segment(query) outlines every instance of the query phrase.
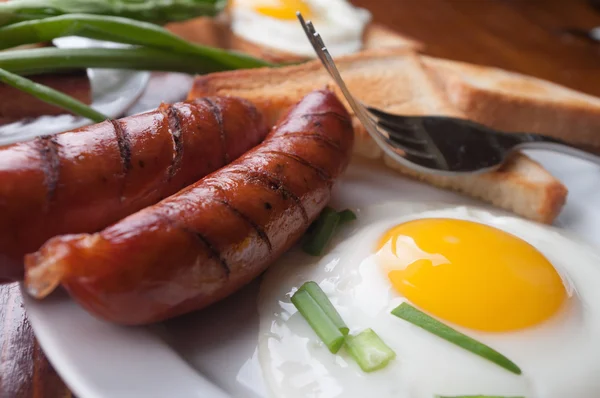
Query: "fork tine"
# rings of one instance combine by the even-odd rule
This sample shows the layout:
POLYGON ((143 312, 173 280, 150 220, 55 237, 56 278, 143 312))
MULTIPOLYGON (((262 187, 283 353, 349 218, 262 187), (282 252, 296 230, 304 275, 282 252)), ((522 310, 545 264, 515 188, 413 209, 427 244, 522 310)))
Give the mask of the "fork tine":
MULTIPOLYGON (((358 107, 358 105, 350 93, 340 75, 339 72, 321 37, 314 27, 311 21, 306 22, 300 12, 297 12, 296 14, 304 29, 307 34, 309 41, 310 42, 322 63, 328 72, 338 85, 354 110, 356 112, 355 106, 358 107)), ((359 111, 358 113, 364 113, 359 111)))
POLYGON ((301 25, 306 33, 307 33, 307 35, 311 34, 311 33, 308 28, 307 24, 304 18, 300 12, 298 11, 296 14, 297 17, 301 24, 301 25))
POLYGON ((427 139, 419 134, 419 130, 414 128, 414 122, 411 118, 407 116, 391 114, 372 107, 367 107, 369 112, 376 117, 376 122, 381 125, 382 125, 391 130, 392 133, 397 133, 399 129, 402 135, 406 136, 410 135, 413 140, 423 143, 427 143, 427 139))
MULTIPOLYGON (((354 99, 342 78, 330 54, 324 45, 319 55, 323 63, 327 70, 338 85, 344 95, 352 108, 363 123, 370 123, 374 127, 373 123, 368 117, 367 110, 354 99)), ((315 32, 315 37, 322 42, 320 35, 315 32)))
POLYGON ((405 146, 403 142, 399 142, 398 140, 393 137, 391 137, 386 140, 389 144, 395 148, 399 149, 409 155, 416 158, 423 159, 427 159, 434 160, 435 156, 427 152, 418 149, 405 146))
POLYGON ((315 40, 314 35, 316 32, 313 25, 311 21, 306 22, 304 18, 300 12, 297 12, 296 14, 304 30, 307 37, 313 48, 319 57, 322 50, 319 46, 315 40))
POLYGON ((397 116, 397 115, 388 114, 388 113, 376 108, 372 107, 367 107, 368 110, 376 116, 380 118, 386 118, 390 117, 397 116))
POLYGON ((335 65, 332 66, 329 61, 325 56, 325 53, 328 51, 321 37, 314 27, 311 20, 307 22, 307 27, 309 34, 309 39, 319 58, 331 76, 335 79, 335 77, 332 72, 332 67, 335 67, 335 65))
POLYGON ((416 146, 421 148, 427 145, 429 141, 417 137, 413 129, 405 125, 403 126, 398 126, 388 122, 386 119, 374 119, 374 120, 378 127, 386 132, 388 136, 406 145, 416 146))
POLYGON ((404 128, 408 123, 410 123, 409 119, 405 116, 395 114, 391 114, 376 108, 372 107, 367 107, 367 110, 372 114, 379 119, 384 120, 389 124, 400 128, 404 128))
POLYGON ((324 51, 326 48, 326 47, 319 33, 317 32, 312 23, 312 21, 309 21, 309 27, 311 30, 315 39, 315 41, 324 51))
POLYGON ((309 34, 309 41, 313 47, 318 57, 326 70, 335 81, 338 85, 343 84, 340 75, 336 76, 335 72, 336 68, 332 61, 327 58, 328 51, 323 42, 319 34, 315 29, 311 21, 308 21, 306 25, 307 27, 307 31, 309 34))

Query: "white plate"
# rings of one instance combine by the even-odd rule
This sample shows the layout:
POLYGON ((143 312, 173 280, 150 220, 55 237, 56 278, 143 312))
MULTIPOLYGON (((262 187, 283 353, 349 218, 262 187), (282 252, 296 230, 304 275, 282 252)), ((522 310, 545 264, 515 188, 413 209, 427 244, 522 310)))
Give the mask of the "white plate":
MULTIPOLYGON (((31 324, 40 343, 54 367, 77 396, 81 398, 154 397, 264 397, 262 377, 254 357, 257 340, 257 322, 255 298, 258 285, 254 283, 228 299, 206 310, 187 315, 152 327, 129 328, 112 325, 93 318, 61 292, 43 301, 36 301, 26 297, 25 302, 31 324)), ((437 201, 459 204, 482 204, 458 195, 405 179, 380 166, 367 163, 354 163, 336 187, 333 206, 337 208, 360 208, 367 205, 390 200, 437 201)), ((556 154, 538 153, 534 156, 558 177, 565 181, 571 192, 568 203, 557 223, 590 243, 600 246, 600 167, 556 154)))
MULTIPOLYGON (((138 99, 143 92, 150 77, 150 73, 133 71, 104 69, 88 69, 87 73, 91 84, 92 103, 91 107, 111 118, 118 118, 138 99)), ((0 145, 7 145, 15 142, 24 141, 42 135, 48 135, 74 129, 92 123, 87 119, 65 114, 56 116, 44 116, 28 121, 18 121, 10 124, 0 125, 0 145)), ((107 47, 122 47, 122 45, 75 37, 65 37, 54 41, 55 46, 62 48, 107 47)))

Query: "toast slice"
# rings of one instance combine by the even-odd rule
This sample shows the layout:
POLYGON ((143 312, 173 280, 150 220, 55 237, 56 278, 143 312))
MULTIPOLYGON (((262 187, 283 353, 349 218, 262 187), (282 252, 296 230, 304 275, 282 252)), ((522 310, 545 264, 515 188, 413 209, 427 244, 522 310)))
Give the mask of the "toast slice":
POLYGON ((435 80, 444 90, 452 105, 476 121, 502 130, 546 134, 566 141, 578 146, 600 152, 600 99, 541 79, 495 68, 423 56, 422 61, 435 80))
MULTIPOLYGON (((388 159, 371 139, 357 119, 353 117, 356 137, 354 150, 357 155, 372 159, 383 159, 386 165, 406 175, 437 186, 478 198, 536 221, 551 223, 558 214, 566 199, 567 191, 563 184, 552 176, 541 166, 523 154, 516 155, 499 171, 483 175, 448 177, 419 173, 400 166, 388 159)), ((463 117, 469 117, 453 107, 422 65, 420 58, 414 52, 404 49, 388 48, 366 51, 337 59, 337 64, 351 92, 363 102, 386 111, 410 115, 435 114, 463 117)), ((226 72, 197 77, 188 97, 193 98, 208 95, 233 95, 249 99, 266 114, 269 120, 274 123, 282 111, 296 102, 309 91, 327 86, 336 91, 339 97, 344 98, 332 83, 319 61, 313 61, 304 64, 282 68, 267 68, 226 72)))
MULTIPOLYGON (((290 63, 306 61, 307 58, 290 53, 258 45, 236 35, 230 30, 226 14, 216 18, 210 18, 204 17, 191 20, 185 22, 169 24, 167 29, 187 40, 210 46, 240 51, 265 60, 276 63, 290 63)), ((363 39, 363 48, 368 49, 394 47, 416 50, 422 49, 421 43, 408 37, 399 34, 388 28, 376 23, 371 23, 366 27, 363 39)))

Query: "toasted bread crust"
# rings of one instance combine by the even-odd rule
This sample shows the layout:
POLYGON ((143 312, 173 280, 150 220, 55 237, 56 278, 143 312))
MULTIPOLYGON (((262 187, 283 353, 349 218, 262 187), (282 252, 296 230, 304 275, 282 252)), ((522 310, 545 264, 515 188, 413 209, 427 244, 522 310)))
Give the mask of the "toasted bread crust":
POLYGON ((565 186, 548 173, 542 166, 525 155, 519 154, 511 159, 498 171, 481 175, 450 177, 416 172, 400 165, 385 155, 383 160, 387 166, 414 179, 480 199, 493 205, 542 223, 551 224, 565 204, 568 192, 565 186), (541 174, 546 181, 542 183, 528 179, 527 175, 519 171, 521 169, 532 170, 536 173, 541 174))
MULTIPOLYGON (((337 86, 332 83, 319 61, 314 61, 298 65, 277 69, 266 68, 225 72, 197 77, 188 95, 189 99, 207 95, 233 95, 253 99, 254 103, 266 116, 268 121, 273 123, 279 118, 282 111, 295 103, 314 88, 328 87, 340 97, 353 117, 353 123, 355 127, 355 142, 354 153, 370 159, 381 158, 382 151, 370 137, 352 111, 337 86)), ((382 48, 345 56, 338 67, 343 71, 348 67, 353 71, 351 81, 346 76, 346 82, 353 92, 363 91, 360 99, 366 102, 390 107, 394 111, 410 114, 425 114, 428 106, 433 106, 437 113, 453 116, 462 116, 451 107, 446 99, 428 79, 426 74, 420 69, 418 55, 407 49, 388 49, 382 48), (387 63, 385 79, 377 75, 370 77, 371 62, 387 63), (394 69, 411 69, 414 74, 398 76, 393 86, 388 84, 389 79, 394 79, 397 74, 394 69), (385 99, 389 97, 394 99, 388 104, 385 99), (407 90, 411 85, 415 90, 407 90), (394 56, 390 56, 390 50, 394 56)))
MULTIPOLYGON (((567 188, 538 164, 524 155, 515 156, 500 170, 487 174, 456 177, 445 177, 420 173, 402 167, 383 156, 382 152, 370 138, 358 120, 353 115, 355 130, 355 154, 372 159, 382 159, 387 166, 403 174, 439 187, 456 191, 485 201, 533 220, 550 224, 559 213, 566 200, 567 188)), ((387 110, 404 114, 440 114, 471 117, 468 113, 463 113, 453 107, 448 99, 422 67, 417 55, 410 51, 399 49, 380 49, 338 58, 337 63, 352 93, 368 104, 387 110)), ((267 114, 272 122, 287 107, 294 103, 307 91, 330 84, 330 80, 318 61, 314 61, 299 65, 274 69, 267 68, 219 73, 197 77, 189 95, 189 99, 206 95, 234 95, 248 98, 267 114)))

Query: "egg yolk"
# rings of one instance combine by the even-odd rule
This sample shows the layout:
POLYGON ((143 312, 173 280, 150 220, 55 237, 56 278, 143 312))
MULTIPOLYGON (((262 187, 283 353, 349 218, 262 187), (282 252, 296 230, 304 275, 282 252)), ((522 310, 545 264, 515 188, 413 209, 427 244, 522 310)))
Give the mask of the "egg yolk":
POLYGON ((295 20, 297 11, 301 12, 305 18, 311 18, 311 10, 308 4, 301 0, 272 0, 270 1, 263 1, 257 2, 254 8, 260 14, 278 19, 291 20, 295 20))
POLYGON ((561 278, 549 261, 531 245, 513 235, 489 226, 470 221, 451 219, 419 219, 395 226, 383 235, 378 244, 377 260, 387 274, 394 288, 415 305, 437 317, 464 327, 484 331, 512 331, 536 325, 546 320, 556 313, 568 296, 561 278))

